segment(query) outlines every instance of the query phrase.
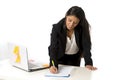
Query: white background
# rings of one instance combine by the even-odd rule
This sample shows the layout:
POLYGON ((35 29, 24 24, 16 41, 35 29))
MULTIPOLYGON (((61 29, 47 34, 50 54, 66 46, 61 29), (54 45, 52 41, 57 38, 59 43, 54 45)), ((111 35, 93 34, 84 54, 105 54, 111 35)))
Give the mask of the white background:
POLYGON ((91 25, 91 30, 92 48, 91 53, 92 51, 92 56, 94 63, 94 65, 98 67, 98 71, 99 70, 107 71, 100 74, 106 78, 104 79, 108 79, 112 80, 119 77, 117 73, 115 72, 120 71, 120 61, 119 55, 120 53, 120 35, 119 37, 120 31, 119 32, 120 23, 119 25, 120 17, 119 0, 0 0, 0 58, 2 59, 7 57, 6 46, 8 42, 12 42, 14 43, 21 44, 27 47, 30 57, 35 58, 41 60, 45 62, 49 62, 48 49, 48 48, 50 41, 50 36, 52 25, 52 24, 57 23, 60 19, 64 17, 66 12, 70 7, 74 5, 81 6, 84 10, 86 14, 86 16, 88 20, 91 25), (109 76, 104 76, 107 75, 109 76))

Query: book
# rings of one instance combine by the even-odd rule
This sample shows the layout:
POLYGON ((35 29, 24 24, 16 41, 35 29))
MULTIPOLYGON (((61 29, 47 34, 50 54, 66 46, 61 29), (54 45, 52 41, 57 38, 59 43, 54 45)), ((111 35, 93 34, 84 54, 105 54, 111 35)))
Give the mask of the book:
POLYGON ((69 77, 71 72, 73 68, 72 66, 59 66, 58 73, 54 74, 49 71, 44 75, 47 77, 69 77))

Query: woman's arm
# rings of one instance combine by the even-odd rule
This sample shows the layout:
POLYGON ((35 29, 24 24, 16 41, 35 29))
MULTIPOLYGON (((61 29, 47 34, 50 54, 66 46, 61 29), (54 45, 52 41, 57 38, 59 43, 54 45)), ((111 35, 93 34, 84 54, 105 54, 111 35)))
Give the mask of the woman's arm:
POLYGON ((57 58, 58 54, 57 56, 58 51, 57 53, 58 49, 58 46, 57 48, 58 44, 58 36, 56 26, 53 25, 51 36, 51 40, 49 48, 49 52, 50 60, 50 66, 52 66, 52 59, 54 61, 55 67, 59 68, 58 67, 58 62, 57 58))

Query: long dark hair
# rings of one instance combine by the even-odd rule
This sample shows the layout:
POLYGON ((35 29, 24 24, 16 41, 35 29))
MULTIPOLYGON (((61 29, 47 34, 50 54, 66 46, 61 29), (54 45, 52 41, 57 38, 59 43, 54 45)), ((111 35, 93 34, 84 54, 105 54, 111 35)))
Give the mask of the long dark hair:
POLYGON ((66 16, 73 15, 77 17, 80 21, 76 28, 78 27, 82 29, 83 36, 86 37, 90 38, 90 29, 89 31, 90 27, 90 26, 86 18, 84 10, 80 7, 76 6, 72 6, 66 13, 65 17, 66 19, 66 16))

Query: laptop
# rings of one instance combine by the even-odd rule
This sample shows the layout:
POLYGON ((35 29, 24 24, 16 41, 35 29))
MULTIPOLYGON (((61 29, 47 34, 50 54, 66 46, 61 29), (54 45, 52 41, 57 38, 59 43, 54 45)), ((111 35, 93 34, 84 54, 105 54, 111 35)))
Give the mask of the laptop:
POLYGON ((44 64, 39 62, 34 62, 33 60, 29 60, 28 57, 28 52, 26 47, 22 45, 18 45, 13 43, 8 43, 8 53, 10 57, 10 62, 12 65, 13 66, 18 68, 29 72, 39 70, 45 69, 50 67, 49 66, 48 64, 44 64))

